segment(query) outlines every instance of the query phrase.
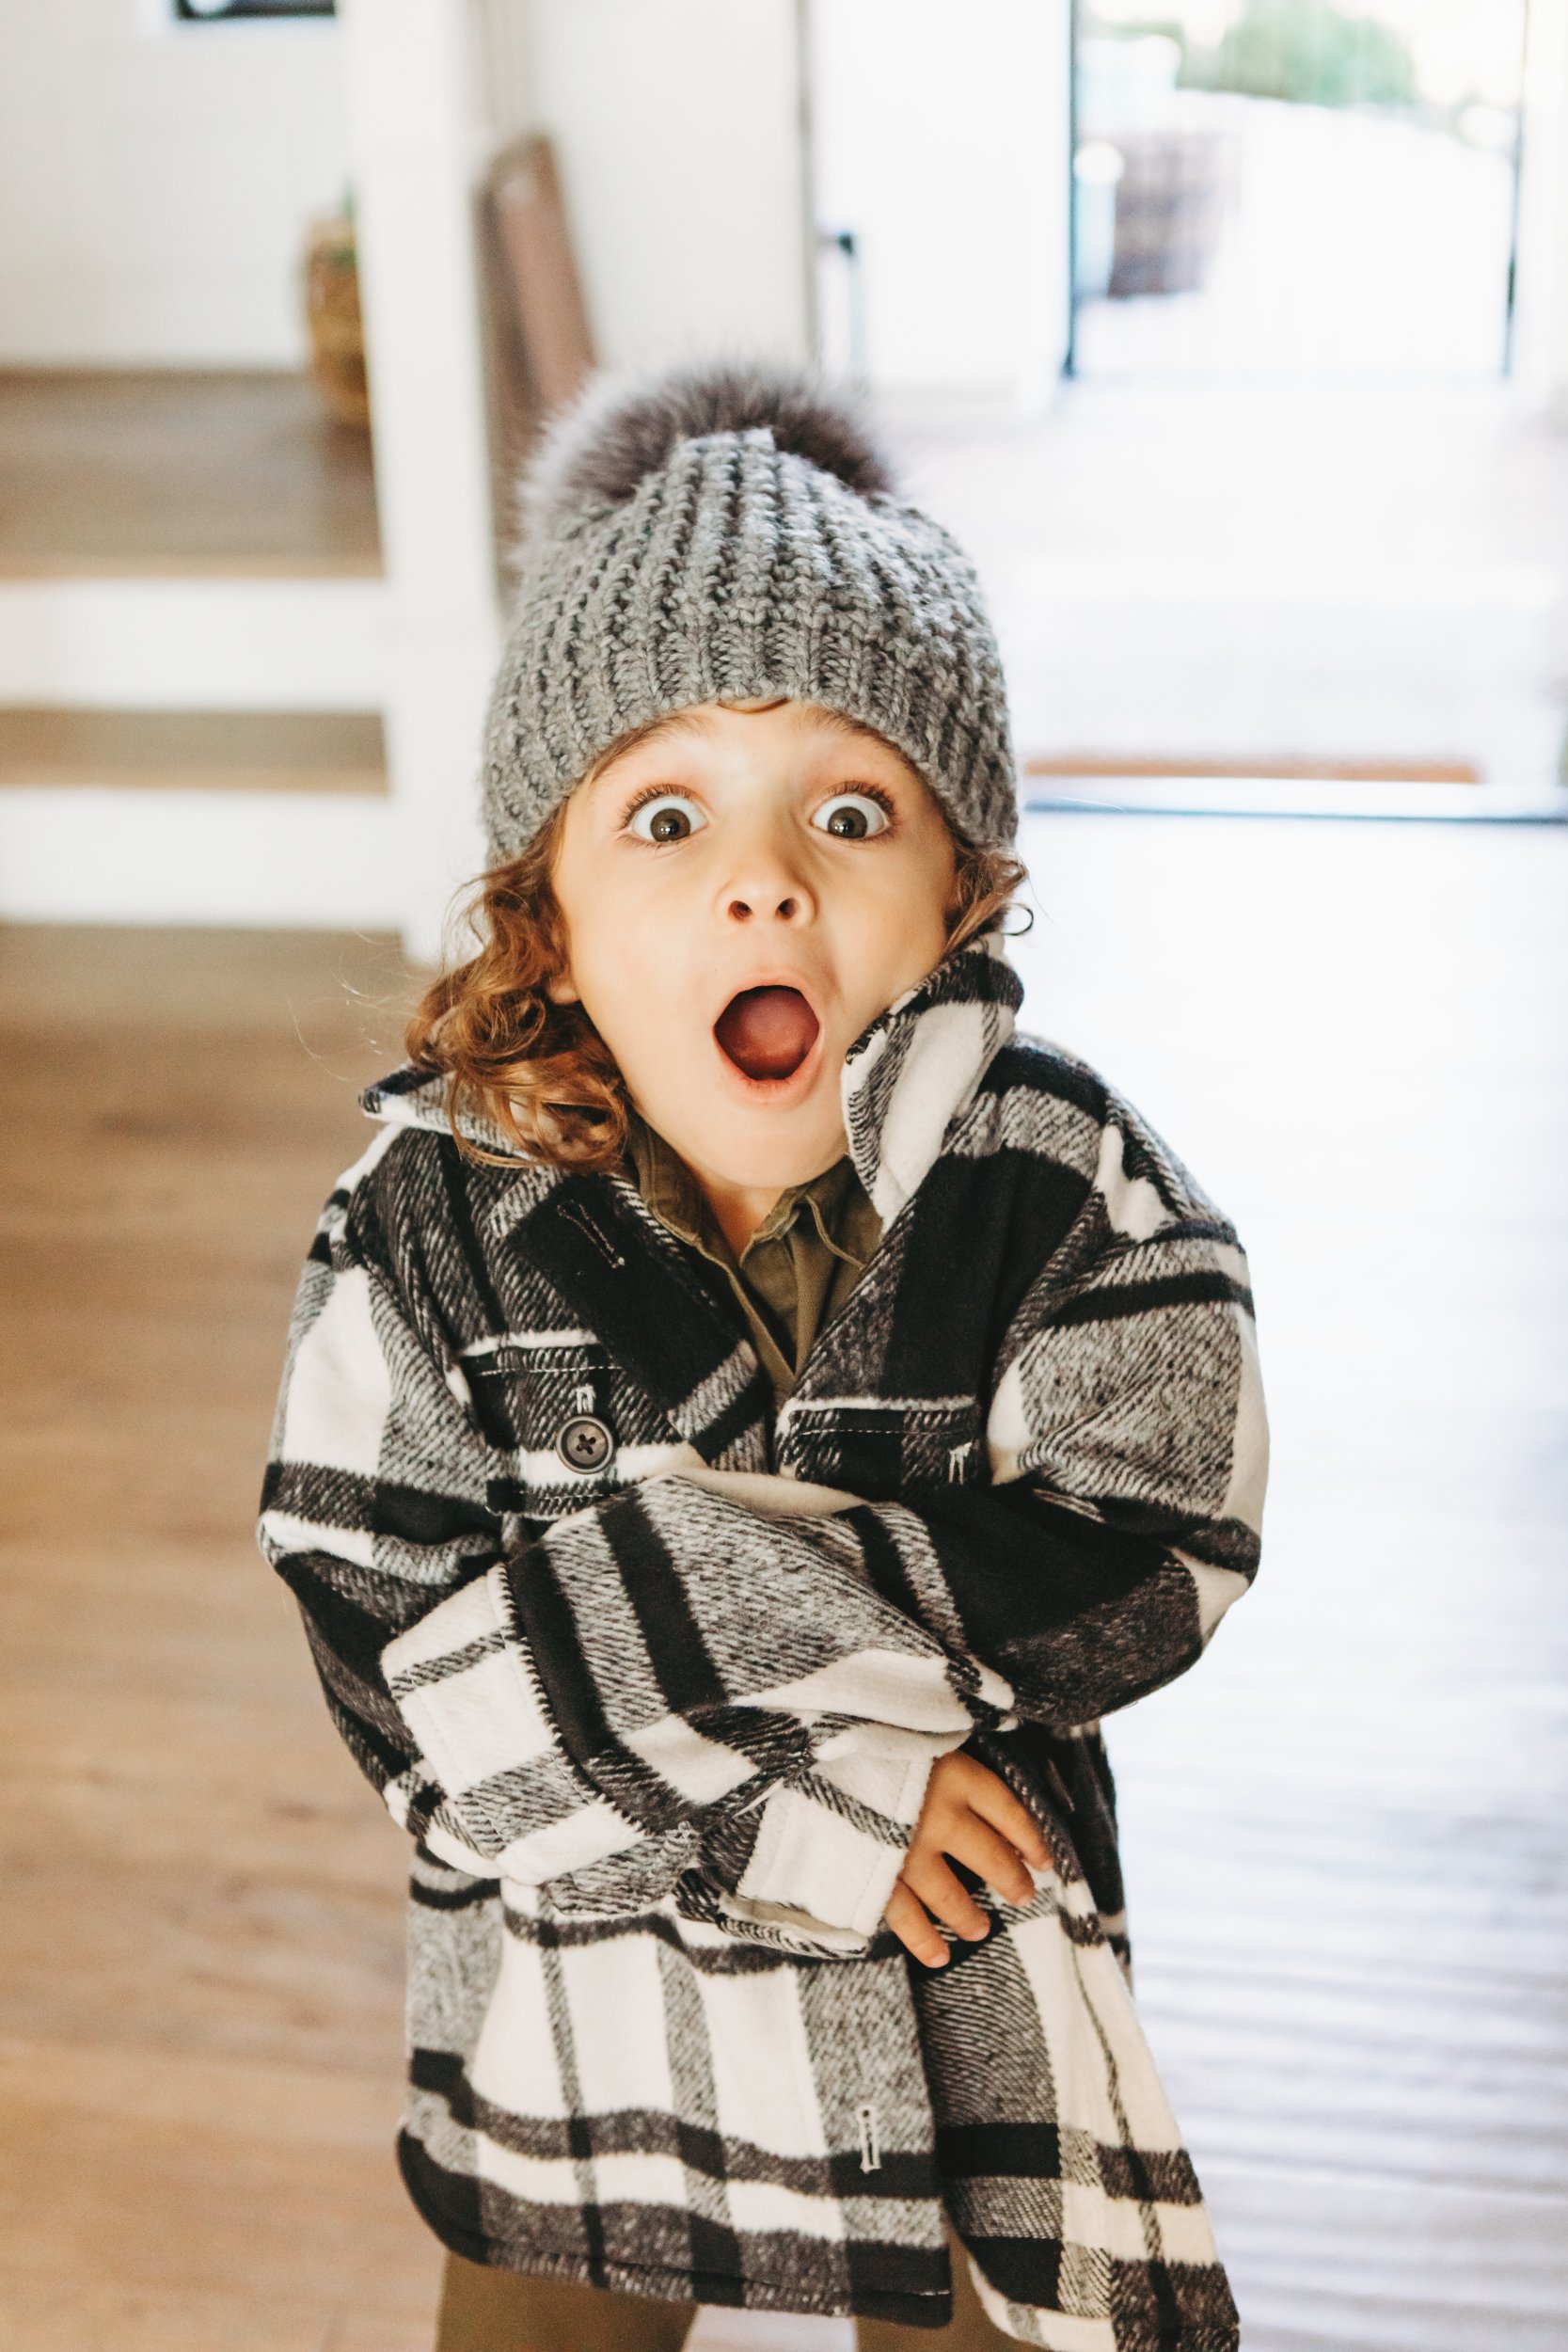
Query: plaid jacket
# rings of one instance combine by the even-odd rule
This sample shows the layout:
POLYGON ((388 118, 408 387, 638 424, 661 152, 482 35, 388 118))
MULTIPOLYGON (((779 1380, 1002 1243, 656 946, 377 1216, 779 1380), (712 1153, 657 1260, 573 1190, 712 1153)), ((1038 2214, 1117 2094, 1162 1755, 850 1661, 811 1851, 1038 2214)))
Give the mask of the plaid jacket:
POLYGON ((329 1199, 299 1290, 260 1526, 263 1550, 297 1596, 329 1708, 356 1757, 414 1842, 409 1913, 409 2093, 399 2155, 410 2194, 439 2238, 472 2260, 675 2298, 942 2324, 950 2312, 944 2202, 1000 2328, 1056 2352, 1230 2352, 1238 2324, 1195 2180, 1129 1998, 1109 1776, 1095 1722, 1187 1668, 1255 1569, 1265 1442, 1245 1265, 1232 1231, 1134 1112, 1079 1061, 1012 1034, 1020 984, 993 942, 961 949, 857 1041, 844 1073, 849 1149, 885 1227, 880 1246, 778 1412, 724 1285, 616 1176, 465 1160, 448 1131, 438 1083, 404 1070, 365 1097, 382 1131, 329 1199), (879 1924, 935 1757, 964 1742, 1010 1780, 1040 1821, 1055 1864, 1022 1909, 984 1895, 993 1931, 927 1972, 879 1924))

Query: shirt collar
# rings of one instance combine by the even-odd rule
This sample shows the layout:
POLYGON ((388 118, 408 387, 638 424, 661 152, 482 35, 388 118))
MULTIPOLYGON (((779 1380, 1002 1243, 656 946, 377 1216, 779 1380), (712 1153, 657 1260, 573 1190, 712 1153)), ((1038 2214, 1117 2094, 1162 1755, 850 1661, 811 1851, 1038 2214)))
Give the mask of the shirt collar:
MULTIPOLYGON (((629 1123, 628 1151, 639 1190, 650 1210, 679 1238, 709 1252, 733 1257, 711 1208, 689 1168, 665 1139, 633 1111, 629 1123)), ((852 1162, 847 1154, 816 1177, 788 1188, 780 1195, 736 1260, 742 1267, 753 1248, 786 1232, 803 1207, 821 1240, 832 1255, 857 1267, 864 1262, 844 1247, 834 1233, 848 1185, 856 1180, 852 1162)))

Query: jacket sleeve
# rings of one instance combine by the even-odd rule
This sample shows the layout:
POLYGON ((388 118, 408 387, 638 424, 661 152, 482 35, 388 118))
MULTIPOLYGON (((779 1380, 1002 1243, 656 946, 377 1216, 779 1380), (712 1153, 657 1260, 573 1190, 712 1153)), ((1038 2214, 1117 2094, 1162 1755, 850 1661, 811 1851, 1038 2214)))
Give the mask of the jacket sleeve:
POLYGON ((259 1546, 295 1597, 331 1719, 395 1820, 456 1867, 490 1875, 494 1864, 468 1837, 430 1773, 387 1686, 380 1652, 402 1629, 483 1571, 501 1551, 501 1526, 487 1503, 484 1478, 465 1413, 388 1271, 366 1197, 373 1165, 391 1138, 388 1131, 336 1187, 325 1207, 297 1287, 261 1499, 259 1546))
POLYGON ((906 1503, 875 1503, 847 1514, 869 1549, 880 1544, 890 1560, 882 1587, 957 1654, 983 1661, 1008 1682, 1019 1715, 1061 1732, 1090 1723, 1164 1685, 1197 1660, 1227 1608, 1246 1589, 1258 1566, 1268 1446, 1248 1267, 1235 1231, 1130 1106, 1112 1096, 1084 1205, 1026 1287, 998 1348, 990 1378, 983 1463, 957 1463, 959 1478, 906 1503))
MULTIPOLYGON (((330 1200, 298 1291, 259 1527, 261 1549, 296 1595, 333 1720, 395 1819, 457 1868, 546 1888, 562 1906, 622 1912, 660 1897, 700 1861, 704 1837, 753 1811, 785 1779, 831 1790, 826 1836, 790 1883, 818 1892, 827 1932, 855 1947, 877 1929, 934 1758, 1008 1709, 1005 1685, 948 1653, 865 1579, 856 1538, 831 1518, 767 1518, 728 1498, 673 1477, 622 1491, 510 1554, 486 1496, 487 1458, 425 1300, 396 1275, 364 1193, 362 1163, 330 1200)), ((770 1848, 792 1843, 784 1811, 768 1822, 770 1848)))
POLYGON ((952 1655, 870 1581, 861 1537, 841 1516, 776 1515, 683 1476, 643 1482, 550 1527, 527 1549, 501 1560, 388 1643, 382 1659, 390 1695, 468 1840, 496 1855, 492 1869, 548 1889, 558 1907, 606 1910, 663 1892, 690 1871, 690 1899, 728 1919, 794 1929, 830 1948, 859 1949, 878 1929, 922 1803, 932 1762, 983 1725, 1013 1721, 1006 1684, 969 1657, 952 1655))
MULTIPOLYGON (((654 1481, 550 1529, 537 1545, 392 1645, 393 1690, 451 1787, 482 1788, 504 1773, 517 1701, 507 1677, 533 1678, 540 1728, 553 1721, 584 1778, 600 1790, 607 1840, 628 1819, 679 1832, 721 1914, 760 1925, 792 1916, 813 1932, 864 1938, 879 1918, 919 1808, 933 1747, 900 1779, 911 1738, 957 1746, 968 1730, 1024 1718, 1064 1732, 1143 1696, 1193 1664, 1256 1566, 1266 1443, 1247 1272, 1234 1232, 1124 1105, 1103 1130, 1095 1179, 1079 1215, 1027 1286, 997 1352, 989 1404, 986 1460, 958 1482, 895 1503, 824 1496, 825 1517, 788 1513, 788 1481, 676 1477, 654 1481), (915 1690, 957 1699, 968 1716, 919 1716, 915 1690), (481 1705, 480 1657, 498 1660, 495 1708, 481 1705)), ((592 1871, 564 1894, 594 1900, 592 1871)))
MULTIPOLYGON (((908 1502, 860 1503, 843 1512, 839 1536, 853 1538, 876 1587, 973 1671, 1003 1681, 1017 1716, 1062 1733, 1087 1724, 1161 1687, 1194 1663, 1257 1569, 1268 1448, 1248 1269, 1235 1232, 1129 1105, 1113 1097, 1085 1170, 1094 1176, 1082 1209, 1028 1285, 996 1353, 982 1461, 955 1462, 972 1480, 941 1486, 908 1502)), ((765 1802, 751 1850, 715 1843, 709 1863, 738 1894, 784 1903, 812 1831, 800 1819, 807 1791, 788 1788, 765 1802), (797 1836, 772 1837, 770 1815, 796 1816, 797 1836)))

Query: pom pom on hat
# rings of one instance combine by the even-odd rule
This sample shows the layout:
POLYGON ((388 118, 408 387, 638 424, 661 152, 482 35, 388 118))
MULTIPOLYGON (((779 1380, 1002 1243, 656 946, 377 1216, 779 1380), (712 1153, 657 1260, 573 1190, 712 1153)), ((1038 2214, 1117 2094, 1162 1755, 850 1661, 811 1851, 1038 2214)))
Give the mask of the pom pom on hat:
POLYGON ((594 383, 555 420, 521 485, 520 511, 528 535, 558 530, 584 506, 625 503, 648 476, 660 470, 681 441, 766 428, 779 450, 803 458, 862 496, 895 492, 895 474, 855 394, 800 372, 737 361, 679 369, 658 377, 610 377, 594 383))

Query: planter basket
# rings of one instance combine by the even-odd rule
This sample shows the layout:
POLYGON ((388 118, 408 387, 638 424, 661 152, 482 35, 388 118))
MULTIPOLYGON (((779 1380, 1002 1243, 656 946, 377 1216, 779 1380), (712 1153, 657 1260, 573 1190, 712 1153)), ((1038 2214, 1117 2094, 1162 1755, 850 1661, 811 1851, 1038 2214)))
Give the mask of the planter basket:
POLYGON ((305 268, 306 306, 310 346, 311 370, 333 416, 341 422, 363 429, 369 427, 370 416, 354 225, 347 216, 314 221, 309 231, 305 268))

